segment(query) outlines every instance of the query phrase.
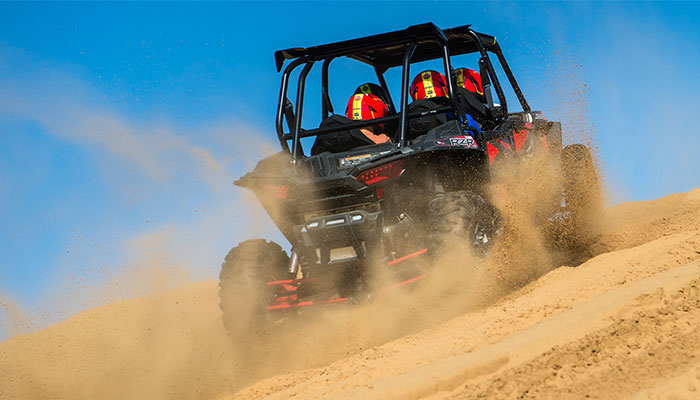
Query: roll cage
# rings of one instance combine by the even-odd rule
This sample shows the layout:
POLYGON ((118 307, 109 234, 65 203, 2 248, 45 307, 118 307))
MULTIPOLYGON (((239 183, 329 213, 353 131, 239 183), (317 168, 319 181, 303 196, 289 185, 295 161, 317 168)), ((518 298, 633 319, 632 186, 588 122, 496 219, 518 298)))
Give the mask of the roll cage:
MULTIPOLYGON (((410 26, 402 30, 307 48, 293 48, 277 51, 275 55, 277 70, 281 71, 286 61, 290 60, 283 73, 276 119, 276 129, 283 151, 290 152, 288 141, 292 141, 291 153, 294 161, 302 153, 300 139, 351 129, 355 129, 398 120, 398 147, 406 146, 407 120, 425 115, 426 113, 408 113, 410 63, 442 58, 447 82, 450 103, 429 112, 432 114, 451 112, 464 118, 458 111, 451 56, 479 52, 479 68, 487 104, 495 118, 501 118, 508 114, 506 99, 488 54, 490 52, 496 55, 524 111, 530 113, 530 108, 509 67, 495 37, 473 31, 469 25, 443 30, 431 23, 410 26), (305 82, 309 72, 316 62, 322 62, 322 118, 327 118, 333 111, 328 88, 328 71, 330 63, 337 57, 345 57, 365 63, 373 67, 380 85, 389 93, 384 74, 389 68, 403 66, 400 110, 398 114, 372 120, 360 121, 308 130, 302 130, 301 125, 303 111, 305 82), (291 73, 300 65, 304 66, 298 78, 295 109, 287 95, 291 73), (491 92, 492 85, 500 102, 498 106, 494 104, 491 92), (285 133, 283 127, 283 118, 292 132, 285 133)), ((393 100, 389 94, 390 105, 395 109, 393 100)))

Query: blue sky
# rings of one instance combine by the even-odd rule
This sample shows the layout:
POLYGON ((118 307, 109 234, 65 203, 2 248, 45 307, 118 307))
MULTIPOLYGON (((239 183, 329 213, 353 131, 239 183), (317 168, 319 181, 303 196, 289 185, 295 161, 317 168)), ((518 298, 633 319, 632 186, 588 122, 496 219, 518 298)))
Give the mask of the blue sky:
MULTIPOLYGON (((651 199, 700 186, 699 135, 700 3, 646 2, 571 2, 375 2, 348 2, 168 3, 0 3, 0 208, 0 304, 0 335, 11 333, 22 315, 32 316, 34 326, 100 303, 191 280, 216 278, 223 255, 238 241, 257 236, 281 239, 252 199, 230 183, 266 154, 275 151, 274 116, 279 86, 272 53, 278 49, 319 44, 398 29, 430 20, 443 28, 471 23, 476 30, 496 35, 531 105, 565 124, 568 140, 591 139, 597 147, 611 202, 651 199)), ((365 76, 361 68, 340 63, 336 73, 349 76, 334 86, 333 101, 342 110, 353 86, 365 76)))

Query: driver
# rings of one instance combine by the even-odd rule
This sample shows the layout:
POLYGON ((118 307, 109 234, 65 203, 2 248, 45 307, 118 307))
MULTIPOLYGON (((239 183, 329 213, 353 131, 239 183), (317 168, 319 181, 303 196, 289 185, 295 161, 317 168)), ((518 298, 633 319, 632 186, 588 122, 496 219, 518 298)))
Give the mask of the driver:
MULTIPOLYGON (((359 93, 361 94, 354 94, 349 100, 346 109, 346 117, 352 120, 368 120, 380 118, 390 115, 386 103, 377 96, 370 94, 359 93)), ((391 139, 384 132, 384 124, 379 124, 359 129, 363 135, 376 144, 391 142, 391 139)))

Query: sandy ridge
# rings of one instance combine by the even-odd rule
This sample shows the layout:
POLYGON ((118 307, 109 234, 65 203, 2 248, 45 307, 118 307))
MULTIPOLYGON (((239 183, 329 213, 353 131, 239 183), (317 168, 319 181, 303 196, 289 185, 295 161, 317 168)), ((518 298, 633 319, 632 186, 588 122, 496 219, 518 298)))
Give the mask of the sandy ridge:
POLYGON ((389 398, 418 399, 442 390, 451 390, 467 380, 492 373, 501 368, 507 368, 513 364, 532 358, 555 346, 565 344, 582 338, 587 332, 607 325, 610 318, 629 302, 642 295, 661 289, 665 291, 675 291, 700 278, 700 262, 694 262, 670 270, 635 283, 612 290, 586 303, 552 317, 526 330, 495 344, 484 347, 469 353, 439 360, 405 374, 374 383, 372 388, 357 387, 352 390, 336 394, 333 398, 350 398, 383 399, 389 398), (410 386, 406 387, 406 382, 411 382, 410 386))
POLYGON ((693 393, 700 385, 700 375, 695 373, 700 365, 700 279, 693 279, 680 287, 676 287, 684 280, 674 269, 673 283, 639 296, 612 317, 612 322, 605 327, 587 334, 581 339, 553 347, 536 358, 528 361, 487 380, 483 379, 478 382, 470 382, 446 397, 456 399, 494 397, 490 393, 498 393, 498 398, 603 398, 618 399, 634 394, 634 398, 647 398, 656 394, 664 398, 697 398, 698 393, 693 393), (678 385, 679 379, 684 384, 678 385))
MULTIPOLYGON (((0 399, 35 398, 67 399, 122 398, 150 399, 203 398, 247 399, 270 398, 479 398, 581 398, 587 394, 599 398, 664 398, 671 394, 693 399, 700 384, 700 293, 697 279, 700 275, 700 189, 652 201, 622 204, 606 211, 607 231, 592 253, 599 254, 575 268, 562 266, 489 305, 378 345, 371 338, 371 332, 354 332, 349 320, 347 335, 324 337, 320 351, 334 351, 320 367, 316 358, 306 356, 313 348, 301 349, 293 365, 275 362, 279 349, 271 347, 253 365, 237 363, 237 348, 248 343, 230 341, 221 325, 215 281, 203 282, 141 299, 130 300, 88 310, 41 331, 0 342, 0 399), (241 381, 242 372, 263 371, 269 378, 258 381, 241 381)), ((369 324, 382 324, 381 320, 369 318, 369 324)))

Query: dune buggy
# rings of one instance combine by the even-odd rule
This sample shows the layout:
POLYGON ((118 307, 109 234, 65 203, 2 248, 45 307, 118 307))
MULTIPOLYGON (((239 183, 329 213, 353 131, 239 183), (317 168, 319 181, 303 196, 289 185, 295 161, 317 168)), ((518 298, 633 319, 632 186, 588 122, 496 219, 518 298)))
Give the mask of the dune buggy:
POLYGON ((572 160, 566 206, 572 210, 590 200, 576 194, 572 184, 591 174, 590 155, 582 145, 562 147, 560 123, 546 120, 540 112, 531 110, 494 36, 475 32, 469 25, 442 30, 430 22, 387 33, 313 47, 281 50, 275 53, 276 67, 282 74, 275 128, 283 151, 260 161, 254 170, 234 183, 251 190, 291 245, 289 255, 280 245, 261 239, 248 240, 233 248, 225 258, 220 275, 220 303, 226 327, 232 330, 262 327, 278 312, 319 304, 340 303, 415 283, 427 276, 426 261, 432 259, 456 241, 467 245, 478 254, 485 254, 498 235, 501 220, 485 194, 492 165, 504 157, 515 159, 528 157, 535 152, 544 152, 557 163, 561 156, 572 160), (370 65, 376 73, 377 83, 390 93, 384 73, 393 68, 401 68, 401 89, 397 107, 389 95, 390 108, 399 112, 371 121, 353 121, 334 114, 329 92, 329 65, 341 56, 370 65), (416 101, 408 104, 412 63, 438 59, 447 82, 449 96, 441 101, 416 101), (476 52, 484 91, 482 100, 456 87, 451 57, 476 52), (321 127, 310 129, 302 128, 306 79, 313 66, 321 66, 321 127), (385 123, 394 143, 370 144, 361 140, 360 128, 385 123), (523 111, 510 112, 504 92, 489 55, 494 54, 523 111), (391 279, 380 287, 373 283, 371 266, 384 267, 391 279), (294 70, 299 74, 294 103, 288 98, 291 77, 294 70), (312 137, 316 140, 310 151, 303 150, 302 139, 312 137), (480 129, 467 124, 467 113, 479 122, 480 129))

